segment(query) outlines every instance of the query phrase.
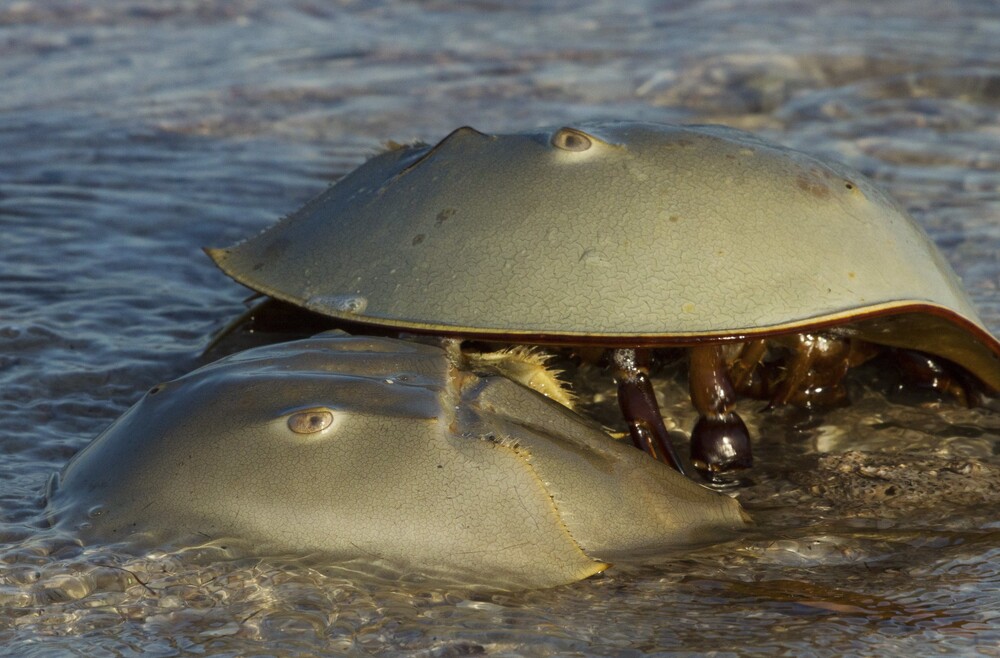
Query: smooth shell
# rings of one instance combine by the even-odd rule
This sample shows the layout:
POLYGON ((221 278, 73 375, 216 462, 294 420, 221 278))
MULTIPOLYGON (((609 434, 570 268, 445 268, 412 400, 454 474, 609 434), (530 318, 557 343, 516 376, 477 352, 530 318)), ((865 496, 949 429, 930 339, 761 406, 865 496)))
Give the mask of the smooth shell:
POLYGON ((629 446, 616 442, 594 425, 548 399, 504 377, 455 369, 441 348, 390 339, 345 337, 339 333, 242 352, 155 388, 77 456, 49 483, 48 502, 52 520, 98 541, 129 541, 143 546, 223 538, 254 554, 315 553, 343 559, 372 558, 405 569, 474 583, 522 587, 552 586, 592 575, 626 554, 719 539, 744 526, 746 518, 737 501, 701 487, 629 446))
POLYGON ((924 350, 960 363, 994 389, 1000 388, 1000 344, 983 326, 952 270, 924 232, 899 206, 857 171, 764 141, 748 133, 721 126, 687 126, 605 121, 546 131, 492 136, 461 127, 436 145, 401 147, 374 157, 290 217, 257 236, 228 249, 207 250, 216 263, 235 280, 262 293, 337 318, 415 330, 527 342, 668 345, 835 327, 878 343, 924 350))

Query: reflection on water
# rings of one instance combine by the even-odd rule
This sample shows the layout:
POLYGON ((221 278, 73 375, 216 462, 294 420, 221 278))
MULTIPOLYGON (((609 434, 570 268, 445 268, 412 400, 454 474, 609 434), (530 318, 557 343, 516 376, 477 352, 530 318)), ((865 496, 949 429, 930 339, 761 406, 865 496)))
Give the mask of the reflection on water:
MULTIPOLYGON (((3 240, 0 278, 0 645, 12 656, 75 652, 161 655, 391 651, 413 654, 637 654, 667 651, 880 653, 995 652, 1000 641, 1000 564, 996 490, 1000 408, 965 410, 933 399, 899 400, 890 387, 861 378, 854 384, 855 405, 816 415, 748 410, 747 420, 760 439, 757 485, 742 494, 759 527, 739 542, 626 568, 565 588, 499 595, 444 588, 342 565, 313 565, 290 560, 228 561, 218 547, 138 557, 41 533, 40 499, 48 476, 151 385, 192 369, 212 333, 241 311, 243 292, 216 271, 198 248, 230 243, 295 207, 389 139, 439 138, 460 124, 497 132, 595 118, 725 122, 856 166, 886 185, 942 245, 994 333, 1000 331, 1000 77, 1000 15, 993 2, 826 3, 693 1, 681 3, 496 3, 398 2, 345 3, 175 2, 41 0, 0 5, 0 224, 3 240)), ((685 402, 669 405, 682 429, 693 422, 685 402)), ((671 379, 661 384, 672 400, 683 387, 671 379)))

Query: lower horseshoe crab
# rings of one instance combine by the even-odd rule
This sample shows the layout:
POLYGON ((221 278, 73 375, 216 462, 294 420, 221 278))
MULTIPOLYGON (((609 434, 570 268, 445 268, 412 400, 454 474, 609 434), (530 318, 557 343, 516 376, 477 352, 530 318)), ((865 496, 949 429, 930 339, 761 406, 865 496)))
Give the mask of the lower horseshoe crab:
POLYGON ((670 445, 649 380, 649 353, 659 347, 689 348, 691 398, 700 415, 691 435, 691 461, 709 480, 751 464, 749 433, 734 406, 739 393, 761 395, 774 403, 810 403, 837 394, 843 374, 884 346, 896 351, 909 375, 967 398, 980 385, 990 392, 1000 388, 1000 343, 987 331, 944 257, 905 211, 859 172, 721 125, 683 126, 633 122, 598 122, 513 134, 488 135, 464 126, 435 144, 396 145, 367 161, 297 212, 257 236, 229 248, 206 250, 219 267, 235 280, 263 294, 342 320, 401 331, 516 344, 594 346, 611 350, 621 406, 636 445, 683 470, 670 445))
POLYGON ((579 580, 645 551, 730 538, 746 525, 747 517, 735 499, 708 490, 612 439, 595 424, 483 366, 472 372, 459 354, 417 342, 335 333, 244 351, 153 389, 51 479, 47 496, 50 518, 62 528, 79 529, 86 539, 161 546, 188 540, 224 539, 237 551, 261 555, 317 553, 340 559, 376 558, 390 566, 464 582, 522 588, 551 586, 579 580))

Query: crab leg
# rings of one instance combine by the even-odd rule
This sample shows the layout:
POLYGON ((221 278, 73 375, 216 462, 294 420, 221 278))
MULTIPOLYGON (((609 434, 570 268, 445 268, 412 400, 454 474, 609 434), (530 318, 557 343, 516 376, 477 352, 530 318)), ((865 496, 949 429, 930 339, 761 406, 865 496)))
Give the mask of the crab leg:
MULTIPOLYGON (((815 363, 819 359, 824 350, 817 339, 808 335, 801 335, 797 337, 799 344, 785 366, 785 376, 772 393, 770 403, 771 407, 788 404, 797 396, 801 397, 803 404, 809 404, 809 393, 807 384, 815 363)), ((838 363, 836 369, 830 368, 828 372, 833 385, 837 385, 846 373, 847 363, 845 358, 838 363)))
POLYGON ((811 408, 817 404, 830 405, 846 399, 847 392, 843 385, 843 381, 848 371, 873 357, 878 352, 872 345, 863 341, 833 337, 828 335, 803 333, 794 337, 795 342, 792 346, 792 354, 784 366, 784 374, 770 393, 770 408, 790 403, 805 408, 811 408))
POLYGON ((743 392, 757 384, 755 374, 767 351, 767 341, 763 339, 753 339, 744 343, 736 359, 731 363, 729 372, 730 380, 736 390, 743 392))
POLYGON ((975 386, 965 373, 944 360, 920 352, 900 348, 893 351, 899 368, 904 375, 918 384, 932 388, 941 394, 949 395, 960 404, 971 408, 981 404, 980 396, 975 386))
POLYGON ((723 356, 721 344, 707 344, 690 348, 689 384, 692 401, 700 416, 691 434, 691 459, 697 470, 709 480, 715 480, 720 473, 749 467, 753 464, 749 433, 741 417, 733 411, 736 397, 723 356))
POLYGON ((652 457, 669 465, 682 474, 686 473, 670 440, 662 418, 648 374, 648 352, 644 350, 626 349, 616 349, 612 351, 618 385, 618 399, 620 408, 629 425, 631 437, 635 446, 645 451, 652 457))

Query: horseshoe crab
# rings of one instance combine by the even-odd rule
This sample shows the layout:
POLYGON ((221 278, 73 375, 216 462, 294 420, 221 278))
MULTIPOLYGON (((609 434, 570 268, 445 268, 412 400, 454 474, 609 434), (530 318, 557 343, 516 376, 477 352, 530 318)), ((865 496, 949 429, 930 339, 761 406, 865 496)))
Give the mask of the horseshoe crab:
POLYGON ((259 292, 340 320, 397 330, 520 344, 594 346, 612 350, 620 403, 636 445, 678 467, 648 377, 651 348, 689 347, 691 397, 700 417, 691 434, 691 460, 709 478, 752 464, 748 431, 734 408, 739 393, 807 405, 843 394, 839 383, 847 369, 868 359, 879 345, 894 349, 912 377, 967 398, 979 382, 989 391, 1000 389, 1000 343, 985 328, 950 267, 920 226, 861 173, 720 125, 685 126, 630 122, 599 122, 496 136, 461 127, 435 145, 396 146, 368 161, 291 216, 259 235, 229 248, 206 250, 226 275, 259 292))
POLYGON ((736 500, 698 485, 603 433, 595 424, 484 366, 471 371, 458 351, 449 355, 439 347, 385 338, 350 337, 336 331, 309 339, 247 350, 155 387, 49 481, 48 511, 58 525, 80 528, 86 537, 158 545, 171 540, 222 538, 255 554, 318 553, 344 559, 371 557, 423 573, 491 585, 538 588, 571 582, 604 570, 609 562, 634 552, 720 539, 745 526, 747 518, 736 500))

